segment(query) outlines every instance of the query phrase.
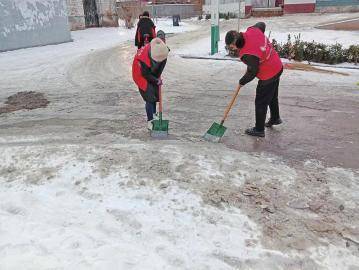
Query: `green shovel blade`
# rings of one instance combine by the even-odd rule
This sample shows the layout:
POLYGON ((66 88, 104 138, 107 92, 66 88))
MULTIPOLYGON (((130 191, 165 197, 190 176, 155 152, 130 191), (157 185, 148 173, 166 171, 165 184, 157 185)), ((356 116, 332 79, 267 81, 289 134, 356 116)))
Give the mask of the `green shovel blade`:
POLYGON ((153 123, 153 127, 151 131, 151 137, 156 138, 167 138, 168 134, 168 130, 169 122, 168 120, 155 120, 151 123, 153 123))
POLYGON ((151 123, 153 123, 153 129, 151 130, 156 131, 168 131, 169 121, 170 120, 155 120, 151 123))
POLYGON ((217 123, 213 123, 212 125, 204 136, 207 140, 213 141, 217 139, 218 140, 223 136, 227 128, 224 126, 217 123))

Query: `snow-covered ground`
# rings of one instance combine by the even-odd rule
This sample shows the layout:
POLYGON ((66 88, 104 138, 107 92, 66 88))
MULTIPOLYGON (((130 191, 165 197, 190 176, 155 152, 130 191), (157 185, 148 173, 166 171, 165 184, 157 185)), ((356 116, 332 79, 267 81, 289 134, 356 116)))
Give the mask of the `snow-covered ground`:
MULTIPOLYGON (((173 56, 183 50, 196 50, 196 40, 208 34, 208 23, 184 21, 183 28, 173 28, 167 19, 157 26, 169 33, 193 31, 168 39, 171 53, 164 75, 165 116, 169 117, 171 138, 165 141, 153 141, 148 138, 142 102, 131 80, 130 66, 135 49, 132 44, 134 30, 107 28, 72 32, 74 42, 52 46, 33 48, 0 54, 0 102, 16 92, 26 90, 43 92, 50 101, 48 108, 0 114, 0 269, 12 270, 23 269, 243 269, 336 269, 351 270, 359 268, 358 240, 359 174, 357 167, 328 166, 317 160, 307 160, 308 148, 321 154, 323 150, 316 145, 317 140, 341 159, 348 144, 354 151, 351 160, 355 160, 357 142, 355 130, 346 130, 346 122, 352 128, 356 118, 356 93, 353 84, 357 79, 355 71, 341 77, 327 74, 315 75, 296 71, 283 75, 283 104, 286 127, 267 132, 267 142, 281 150, 305 154, 305 161, 294 159, 295 164, 290 164, 288 156, 278 156, 273 153, 247 153, 236 149, 236 145, 247 145, 259 150, 266 142, 239 136, 238 121, 243 127, 250 121, 252 96, 240 95, 240 119, 235 109, 226 123, 228 130, 222 144, 205 143, 200 137, 212 121, 219 119, 231 93, 230 88, 244 68, 238 65, 230 69, 222 63, 187 61, 173 56), (337 137, 338 131, 324 125, 329 116, 338 119, 347 137, 337 137), (297 126, 307 132, 299 134, 294 141, 281 141, 281 137, 290 137, 297 126), (334 100, 333 107, 328 106, 328 101, 334 100), (302 114, 304 118, 289 118, 302 114), (321 131, 327 135, 324 141, 321 131)), ((291 20, 299 20, 309 17, 295 16, 291 20)), ((229 22, 225 29, 233 28, 233 22, 229 22)), ((276 19, 271 19, 270 24, 275 24, 276 19)))
MULTIPOLYGON (((300 40, 307 41, 315 41, 320 43, 329 44, 329 45, 338 43, 342 45, 347 48, 351 45, 356 45, 359 41, 359 32, 349 31, 322 30, 316 29, 300 31, 290 31, 286 32, 272 31, 267 28, 266 33, 268 36, 270 33, 270 39, 274 39, 280 43, 286 43, 290 33, 292 42, 294 42, 294 37, 300 35, 300 40)), ((197 41, 187 47, 177 52, 183 54, 194 54, 202 56, 210 54, 211 48, 211 43, 210 36, 197 41)), ((227 53, 225 49, 225 45, 224 41, 225 37, 225 33, 222 32, 220 36, 220 40, 218 44, 219 52, 217 55, 225 56, 227 53)), ((245 31, 245 28, 240 30, 245 31)))
MULTIPOLYGON (((270 158, 253 156, 228 150, 181 144, 163 145, 156 142, 152 145, 128 141, 126 144, 98 145, 87 146, 65 145, 60 149, 55 146, 17 146, 2 148, 0 199, 0 269, 140 269, 296 269, 301 265, 305 269, 356 269, 351 267, 358 266, 358 258, 353 250, 321 240, 319 246, 310 247, 306 250, 288 253, 261 246, 261 229, 236 206, 243 195, 234 192, 249 179, 254 179, 258 183, 264 181, 268 183, 274 180, 281 186, 293 186, 298 177, 297 172, 283 164, 274 163, 270 158), (148 154, 153 156, 152 162, 143 163, 148 154), (216 151, 222 151, 220 158, 216 151)), ((338 197, 343 191, 337 181, 353 182, 353 175, 339 169, 330 169, 327 176, 338 197)), ((349 201, 343 206, 348 210, 357 208, 357 202, 349 201)), ((295 244, 305 249, 308 239, 295 244)), ((359 195, 353 193, 350 199, 357 200, 359 195)))
MULTIPOLYGON (((22 66, 22 64, 34 66, 51 64, 59 60, 66 60, 85 55, 95 50, 101 50, 115 46, 127 41, 132 41, 135 36, 135 28, 127 29, 123 27, 117 28, 94 28, 78 31, 73 31, 71 34, 73 42, 56 45, 23 49, 15 51, 11 51, 2 53, 0 59, 0 68, 6 69, 8 70, 13 68, 17 65, 20 68, 26 68, 22 66)), ((198 25, 190 24, 190 20, 184 20, 181 22, 179 27, 172 27, 172 19, 157 19, 156 30, 161 30, 167 33, 182 33, 188 31, 192 31, 198 28, 198 25)), ((30 66, 25 67, 29 68, 30 66)))
MULTIPOLYGON (((308 15, 293 15, 293 21, 288 20, 291 16, 286 17, 286 19, 260 18, 252 18, 249 20, 244 20, 240 21, 239 31, 245 31, 247 27, 251 26, 258 21, 263 21, 267 24, 266 35, 280 43, 286 43, 290 33, 292 41, 294 41, 294 37, 300 35, 300 39, 304 41, 313 41, 328 44, 334 44, 338 43, 347 48, 351 45, 357 45, 359 42, 359 31, 345 31, 325 30, 314 28, 324 18, 316 13, 315 17, 310 16, 310 24, 313 26, 308 26, 307 22, 301 21, 301 18, 308 19, 308 15)), ((211 43, 210 36, 208 36, 197 40, 191 44, 177 51, 178 54, 205 56, 210 55, 211 47, 211 43)), ((228 24, 232 25, 237 23, 237 20, 232 20, 232 24, 222 20, 220 23, 220 32, 221 30, 220 39, 218 46, 219 52, 214 56, 224 56, 227 54, 225 50, 225 44, 224 42, 226 31, 230 30, 228 24)), ((330 16, 329 20, 335 20, 337 18, 341 18, 342 14, 335 14, 330 16)), ((328 20, 327 16, 324 21, 328 20)))
MULTIPOLYGON (((0 194, 1 253, 0 269, 40 269, 231 269, 224 260, 244 261, 273 255, 285 258, 282 253, 264 249, 259 242, 259 231, 256 225, 237 209, 229 209, 225 211, 203 203, 203 199, 194 191, 177 185, 176 181, 187 181, 193 185, 208 181, 219 173, 212 158, 201 156, 207 151, 194 154, 185 146, 163 146, 132 143, 128 145, 113 145, 104 152, 94 147, 86 147, 89 155, 83 158, 79 146, 66 146, 59 151, 30 146, 26 150, 22 147, 5 148, 3 155, 0 194), (136 154, 140 148, 145 153, 157 152, 164 157, 155 156, 162 162, 169 162, 170 166, 161 167, 156 163, 142 164, 143 160, 136 154), (193 169, 183 167, 189 157, 197 160, 191 165, 193 169), (151 165, 155 168, 146 178, 144 168, 150 171, 151 165), (35 159, 26 158, 30 153, 37 155, 35 159), (166 168, 172 172, 162 172, 166 168)), ((226 162, 226 166, 233 166, 239 158, 243 164, 256 160, 244 154, 233 154, 226 162)), ((286 181, 294 176, 292 170, 284 168, 282 179, 286 181)), ((233 185, 242 185, 245 177, 237 177, 233 180, 233 185)), ((249 167, 247 171, 238 170, 238 174, 251 174, 249 167)))

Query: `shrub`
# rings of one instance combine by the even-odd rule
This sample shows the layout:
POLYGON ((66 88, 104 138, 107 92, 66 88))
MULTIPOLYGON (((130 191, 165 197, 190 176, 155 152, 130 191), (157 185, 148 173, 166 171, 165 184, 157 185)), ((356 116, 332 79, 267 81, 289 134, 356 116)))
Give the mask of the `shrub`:
MULTIPOLYGON (((272 44, 275 50, 277 51, 281 58, 292 59, 298 61, 304 61, 321 63, 332 64, 336 64, 345 62, 352 63, 356 65, 359 63, 359 45, 352 45, 347 49, 343 48, 342 44, 337 43, 333 45, 328 45, 320 43, 314 41, 310 42, 302 41, 300 34, 294 36, 294 42, 290 34, 288 37, 287 42, 283 43, 279 43, 274 39, 272 40, 272 44)), ((234 57, 238 57, 238 52, 226 48, 229 55, 234 57)))
POLYGON ((314 41, 310 42, 306 42, 301 40, 301 35, 299 34, 294 36, 294 42, 292 42, 291 35, 288 35, 288 39, 286 43, 280 44, 274 38, 272 41, 273 46, 282 58, 292 59, 297 61, 301 61, 305 60, 310 62, 314 62, 330 64, 336 64, 346 62, 358 64, 359 60, 359 45, 352 45, 347 49, 343 48, 342 44, 337 43, 333 45, 327 45, 322 43, 318 43, 314 41))

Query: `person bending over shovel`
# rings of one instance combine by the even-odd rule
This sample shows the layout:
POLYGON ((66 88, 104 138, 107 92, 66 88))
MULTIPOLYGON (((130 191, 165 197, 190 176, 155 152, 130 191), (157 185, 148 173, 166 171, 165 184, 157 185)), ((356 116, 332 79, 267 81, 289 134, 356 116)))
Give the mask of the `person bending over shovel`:
POLYGON ((244 76, 240 79, 239 84, 243 86, 251 81, 256 77, 259 79, 256 90, 255 107, 255 115, 256 120, 255 127, 246 129, 245 133, 252 136, 265 137, 265 126, 270 127, 274 125, 278 125, 282 123, 279 112, 278 95, 278 90, 280 78, 283 71, 283 66, 280 57, 273 47, 269 40, 264 34, 266 25, 262 22, 260 22, 249 28, 244 32, 230 31, 226 33, 225 42, 227 47, 233 50, 238 50, 240 58, 247 66, 247 70, 244 76), (270 117, 269 122, 265 123, 268 105, 270 109, 270 117))
POLYGON ((134 58, 132 68, 132 73, 133 79, 137 86, 142 97, 145 102, 145 106, 147 117, 147 125, 148 129, 152 130, 152 122, 155 116, 156 119, 156 104, 159 100, 159 88, 162 84, 161 75, 166 64, 169 49, 162 39, 158 38, 154 38, 151 42, 147 44, 139 50, 137 52, 134 58))

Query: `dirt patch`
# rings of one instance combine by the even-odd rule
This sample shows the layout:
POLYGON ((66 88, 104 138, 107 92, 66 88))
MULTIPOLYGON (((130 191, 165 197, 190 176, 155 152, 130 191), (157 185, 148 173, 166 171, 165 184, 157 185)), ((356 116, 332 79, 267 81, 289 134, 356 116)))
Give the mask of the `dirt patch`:
POLYGON ((45 97, 43 93, 40 93, 32 91, 26 91, 22 92, 19 92, 7 98, 6 105, 2 107, 0 107, 0 114, 12 112, 25 109, 27 110, 31 110, 39 108, 45 108, 50 103, 45 97))
POLYGON ((321 73, 332 74, 337 74, 345 76, 349 76, 349 74, 341 72, 329 70, 318 68, 312 66, 307 64, 299 63, 299 62, 297 63, 288 63, 284 64, 284 67, 285 69, 296 70, 308 71, 321 73))

